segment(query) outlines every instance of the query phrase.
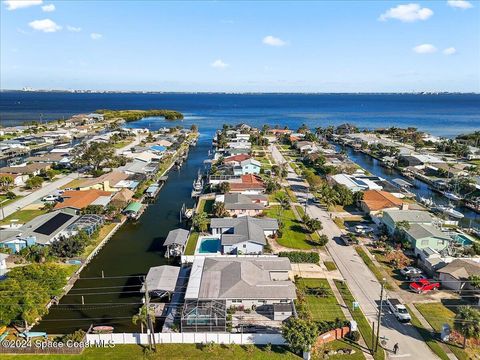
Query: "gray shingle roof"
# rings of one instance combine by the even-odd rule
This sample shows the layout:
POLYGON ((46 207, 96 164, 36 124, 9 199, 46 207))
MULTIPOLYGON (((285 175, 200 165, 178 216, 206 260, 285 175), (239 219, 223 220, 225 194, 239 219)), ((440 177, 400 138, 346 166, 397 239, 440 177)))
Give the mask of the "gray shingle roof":
POLYGON ((418 240, 423 238, 434 237, 447 240, 453 240, 449 236, 441 231, 435 227, 431 225, 415 224, 411 224, 409 229, 405 231, 414 239, 418 240))
POLYGON ((222 234, 221 243, 223 245, 232 245, 240 242, 251 241, 262 245, 266 245, 266 241, 264 231, 271 231, 278 230, 278 223, 276 219, 268 218, 255 218, 248 216, 235 218, 215 218, 211 220, 210 228, 232 228, 233 233, 229 234, 222 234))
POLYGON ((252 199, 248 196, 243 194, 237 193, 226 193, 224 199, 225 209, 230 210, 263 210, 265 207, 261 204, 252 202, 252 199))
POLYGON ((465 259, 455 259, 444 267, 438 270, 439 273, 445 273, 449 274, 459 280, 463 280, 467 279, 471 275, 476 275, 480 276, 480 263, 471 260, 465 259))
POLYGON ((176 229, 169 232, 167 237, 163 245, 165 246, 175 244, 181 245, 185 245, 187 241, 189 235, 189 231, 184 229, 176 229))
POLYGON ((201 283, 198 295, 199 299, 296 299, 295 285, 289 280, 271 280, 270 271, 287 271, 291 269, 290 262, 287 258, 206 258, 204 263, 201 283))
POLYGON ((411 210, 385 210, 383 214, 388 214, 394 222, 408 221, 409 222, 422 222, 426 223, 432 221, 432 217, 429 213, 425 211, 411 210))

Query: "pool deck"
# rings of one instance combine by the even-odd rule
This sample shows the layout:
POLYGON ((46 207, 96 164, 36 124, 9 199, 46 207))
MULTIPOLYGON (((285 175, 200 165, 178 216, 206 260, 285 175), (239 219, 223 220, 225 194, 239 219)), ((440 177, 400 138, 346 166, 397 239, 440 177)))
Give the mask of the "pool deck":
POLYGON ((207 252, 204 253, 200 252, 200 248, 203 240, 207 239, 211 239, 220 240, 220 236, 216 235, 207 235, 203 236, 200 236, 197 242, 194 254, 196 256, 209 256, 221 254, 221 252, 217 252, 213 253, 207 252))

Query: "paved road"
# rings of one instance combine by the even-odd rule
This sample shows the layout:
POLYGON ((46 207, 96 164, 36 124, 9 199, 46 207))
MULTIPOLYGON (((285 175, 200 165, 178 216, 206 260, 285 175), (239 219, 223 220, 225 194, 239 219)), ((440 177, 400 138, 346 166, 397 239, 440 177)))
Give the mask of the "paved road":
MULTIPOLYGON (((305 204, 307 199, 307 214, 322 221, 323 228, 322 232, 328 236, 330 240, 327 247, 339 270, 347 282, 352 293, 359 303, 362 310, 370 322, 377 321, 378 314, 381 285, 352 247, 340 245, 334 239, 343 233, 332 220, 328 212, 308 202, 308 184, 303 180, 288 166, 288 174, 287 181, 301 203, 305 204)), ((380 334, 388 339, 385 348, 390 350, 395 343, 399 343, 399 353, 395 355, 387 351, 387 356, 391 359, 400 358, 422 360, 437 359, 436 355, 432 353, 412 324, 400 324, 393 315, 385 311, 382 320, 380 334)), ((271 146, 272 158, 279 164, 287 161, 276 147, 271 146)))

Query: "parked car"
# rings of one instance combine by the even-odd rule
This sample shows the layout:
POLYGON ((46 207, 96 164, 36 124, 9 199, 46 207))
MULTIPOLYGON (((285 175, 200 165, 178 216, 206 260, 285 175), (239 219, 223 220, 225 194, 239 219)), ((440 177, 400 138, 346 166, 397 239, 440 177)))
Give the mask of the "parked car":
POLYGON ((59 200, 58 196, 54 195, 48 195, 42 198, 43 203, 44 202, 54 202, 59 200))
POLYGON ((394 298, 391 298, 387 300, 387 302, 388 306, 397 319, 401 322, 408 322, 411 320, 411 316, 410 316, 406 307, 399 300, 394 298))
POLYGON ((420 280, 410 283, 410 289, 418 293, 424 293, 428 292, 432 290, 438 290, 440 287, 440 283, 436 282, 430 282, 429 280, 425 279, 420 279, 420 280))
POLYGON ((347 246, 348 246, 360 243, 359 242, 358 240, 354 235, 350 234, 345 234, 347 235, 341 235, 339 238, 342 243, 347 246))
POLYGON ((411 278, 420 276, 421 274, 422 276, 422 272, 420 269, 410 266, 408 266, 400 270, 401 275, 405 277, 411 278))
POLYGON ((373 232, 373 228, 370 227, 365 225, 355 225, 353 229, 354 230, 356 234, 369 234, 373 232))

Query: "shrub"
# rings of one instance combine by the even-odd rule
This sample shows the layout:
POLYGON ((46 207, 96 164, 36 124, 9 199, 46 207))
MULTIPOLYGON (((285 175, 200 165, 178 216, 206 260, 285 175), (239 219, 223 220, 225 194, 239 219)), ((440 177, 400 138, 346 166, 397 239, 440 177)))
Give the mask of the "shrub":
POLYGON ((279 253, 279 257, 285 257, 289 258, 290 261, 294 263, 311 263, 316 264, 320 261, 320 257, 318 253, 314 252, 306 252, 292 251, 290 252, 281 252, 279 253))
POLYGON ((348 339, 349 339, 354 342, 358 342, 360 338, 360 334, 359 331, 351 331, 348 335, 348 339))

